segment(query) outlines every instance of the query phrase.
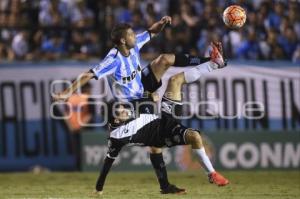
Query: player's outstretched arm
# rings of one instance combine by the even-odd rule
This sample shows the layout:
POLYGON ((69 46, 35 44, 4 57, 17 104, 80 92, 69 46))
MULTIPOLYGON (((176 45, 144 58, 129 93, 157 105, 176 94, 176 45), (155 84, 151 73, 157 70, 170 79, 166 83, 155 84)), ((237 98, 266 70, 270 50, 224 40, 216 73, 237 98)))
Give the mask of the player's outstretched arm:
POLYGON ((85 72, 79 75, 77 79, 71 84, 71 86, 62 92, 55 94, 52 95, 53 100, 56 101, 65 101, 79 88, 85 85, 88 81, 94 77, 94 73, 93 73, 89 71, 87 72, 85 72))
POLYGON ((100 194, 102 194, 104 185, 105 183, 106 176, 107 176, 114 161, 114 159, 107 157, 106 157, 104 161, 104 164, 101 171, 100 175, 97 180, 96 187, 96 192, 100 194))
POLYGON ((161 20, 155 23, 148 29, 151 34, 151 38, 152 37, 159 33, 164 29, 165 25, 170 24, 171 24, 172 20, 173 19, 169 16, 165 16, 161 18, 161 20))

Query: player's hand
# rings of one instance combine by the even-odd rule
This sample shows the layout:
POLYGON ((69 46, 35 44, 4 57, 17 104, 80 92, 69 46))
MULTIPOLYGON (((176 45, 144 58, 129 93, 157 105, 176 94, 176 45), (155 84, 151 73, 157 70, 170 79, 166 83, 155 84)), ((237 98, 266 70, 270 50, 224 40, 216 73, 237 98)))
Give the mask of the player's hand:
POLYGON ((164 25, 170 24, 170 26, 172 22, 172 18, 169 16, 165 16, 161 18, 160 22, 164 25))
POLYGON ((152 100, 155 102, 158 102, 160 98, 158 93, 154 92, 155 93, 151 93, 152 100))
POLYGON ((52 94, 52 97, 53 101, 56 101, 54 102, 59 101, 67 101, 69 97, 69 95, 67 93, 63 92, 62 93, 52 94))
POLYGON ((103 191, 96 191, 97 196, 98 195, 102 195, 103 193, 103 191))
POLYGON ((103 195, 103 191, 104 190, 100 191, 95 190, 93 193, 93 195, 98 196, 99 195, 103 195))

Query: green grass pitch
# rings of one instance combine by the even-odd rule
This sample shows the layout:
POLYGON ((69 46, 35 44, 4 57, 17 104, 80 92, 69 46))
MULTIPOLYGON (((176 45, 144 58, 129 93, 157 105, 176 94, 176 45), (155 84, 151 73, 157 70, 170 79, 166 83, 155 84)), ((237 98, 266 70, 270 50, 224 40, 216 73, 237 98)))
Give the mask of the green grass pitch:
POLYGON ((257 199, 279 199, 300 198, 300 171, 242 171, 222 172, 230 181, 230 185, 225 187, 218 187, 208 183, 206 176, 201 171, 193 172, 169 172, 169 178, 170 182, 187 189, 188 193, 184 195, 161 195, 153 172, 148 172, 111 172, 108 177, 103 195, 95 197, 91 196, 98 173, 53 172, 49 173, 34 174, 30 173, 0 173, 0 198, 80 198, 127 199, 142 198, 140 199, 152 198, 199 199, 203 199, 207 198, 212 199, 216 198, 227 199, 242 199, 246 198, 257 199))

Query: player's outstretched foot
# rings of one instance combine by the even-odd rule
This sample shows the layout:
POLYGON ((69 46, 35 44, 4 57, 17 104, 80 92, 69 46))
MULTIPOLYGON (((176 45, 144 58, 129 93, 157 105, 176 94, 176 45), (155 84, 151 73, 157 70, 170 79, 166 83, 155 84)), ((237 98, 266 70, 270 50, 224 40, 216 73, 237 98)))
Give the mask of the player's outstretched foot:
POLYGON ((211 47, 212 49, 210 53, 210 57, 212 62, 213 62, 218 66, 215 68, 222 68, 226 66, 227 64, 228 63, 224 60, 222 46, 220 42, 215 42, 217 43, 211 43, 211 47))
POLYGON ((174 185, 170 184, 169 185, 167 188, 161 190, 161 194, 185 194, 187 193, 185 189, 179 188, 174 185))
POLYGON ((209 179, 209 182, 212 183, 213 183, 219 186, 224 186, 228 184, 229 184, 229 180, 228 180, 220 174, 218 172, 214 172, 208 175, 209 179))

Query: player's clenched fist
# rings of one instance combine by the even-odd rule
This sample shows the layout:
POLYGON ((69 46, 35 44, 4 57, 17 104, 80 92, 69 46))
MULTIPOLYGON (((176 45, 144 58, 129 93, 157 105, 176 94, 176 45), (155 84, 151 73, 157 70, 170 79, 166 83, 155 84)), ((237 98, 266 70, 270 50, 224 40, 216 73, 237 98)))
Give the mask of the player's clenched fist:
POLYGON ((160 22, 164 24, 164 25, 169 24, 173 23, 172 22, 172 18, 169 16, 165 16, 161 18, 160 22))

